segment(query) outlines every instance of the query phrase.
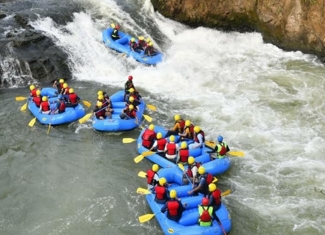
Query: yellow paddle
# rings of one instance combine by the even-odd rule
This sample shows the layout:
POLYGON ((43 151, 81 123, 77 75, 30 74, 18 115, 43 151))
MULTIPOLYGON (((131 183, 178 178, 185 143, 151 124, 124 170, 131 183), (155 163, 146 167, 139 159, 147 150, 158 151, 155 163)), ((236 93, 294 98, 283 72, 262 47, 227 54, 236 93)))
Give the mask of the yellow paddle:
POLYGON ((87 107, 89 107, 87 108, 91 107, 91 103, 89 101, 83 100, 82 99, 83 104, 87 107))
POLYGON ((25 111, 27 108, 27 103, 25 103, 20 109, 21 111, 25 111))
POLYGON ((139 189, 138 187, 136 192, 139 194, 150 194, 151 192, 149 190, 142 188, 139 187, 139 189))
POLYGON ((90 119, 93 114, 94 113, 89 113, 87 114, 83 117, 79 119, 79 123, 81 124, 85 122, 89 119, 90 119))
POLYGON ((154 214, 145 214, 147 215, 143 215, 138 218, 140 223, 143 223, 150 220, 151 219, 156 215, 154 214))
POLYGON ((29 122, 28 126, 33 127, 36 121, 36 117, 34 118, 29 122))
POLYGON ((148 115, 143 114, 143 116, 148 122, 152 122, 152 117, 151 117, 148 115))
POLYGON ((134 162, 137 163, 138 163, 144 159, 144 157, 149 156, 155 153, 156 152, 148 151, 147 152, 143 152, 142 154, 137 156, 137 157, 134 158, 134 162))
POLYGON ((29 98, 27 97, 23 97, 19 96, 14 99, 17 101, 23 101, 29 98))
MULTIPOLYGON (((183 171, 185 170, 184 166, 180 163, 178 163, 178 167, 183 171)), ((216 183, 218 180, 215 176, 212 182, 212 183, 216 183)))
POLYGON ((139 177, 143 178, 147 178, 147 173, 143 171, 140 171, 138 174, 139 177))
POLYGON ((152 111, 156 111, 157 109, 157 107, 153 105, 149 104, 146 104, 147 107, 152 111))
POLYGON ((130 138, 123 138, 122 141, 124 143, 131 143, 135 141, 136 141, 136 139, 130 138))

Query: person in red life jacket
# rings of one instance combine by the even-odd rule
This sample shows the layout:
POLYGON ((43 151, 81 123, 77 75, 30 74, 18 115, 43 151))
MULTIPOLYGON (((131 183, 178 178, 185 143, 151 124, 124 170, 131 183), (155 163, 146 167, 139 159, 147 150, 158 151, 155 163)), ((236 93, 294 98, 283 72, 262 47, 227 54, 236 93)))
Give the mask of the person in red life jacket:
POLYGON ((157 195, 155 197, 155 201, 159 204, 164 204, 168 199, 168 184, 165 178, 161 178, 159 179, 159 183, 156 187, 155 185, 153 192, 157 195))
POLYGON ((70 88, 69 91, 68 99, 68 103, 65 105, 68 107, 74 107, 74 108, 79 104, 80 100, 79 96, 75 93, 73 88, 70 88))
POLYGON ((164 206, 161 208, 161 212, 164 213, 165 213, 167 209, 167 218, 174 221, 178 222, 182 216, 182 214, 185 209, 186 203, 183 205, 177 197, 177 193, 176 190, 171 190, 170 193, 170 200, 166 202, 164 206))
POLYGON ((41 92, 42 91, 38 90, 36 92, 36 97, 33 98, 33 101, 38 108, 39 108, 42 101, 41 92))
POLYGON ((55 80, 53 84, 53 87, 56 87, 58 91, 58 94, 61 94, 61 90, 63 89, 64 79, 62 78, 60 79, 58 80, 60 81, 55 80))
POLYGON ((187 143, 186 142, 182 142, 178 153, 178 157, 177 162, 179 162, 183 164, 187 164, 189 155, 189 150, 187 146, 187 143))
POLYGON ((166 153, 165 155, 167 159, 171 160, 176 162, 177 160, 177 155, 179 148, 177 144, 175 142, 175 135, 174 137, 173 135, 169 137, 169 143, 166 144, 165 149, 165 153, 166 153))
POLYGON ((59 94, 62 94, 66 102, 68 102, 69 98, 69 89, 70 89, 67 83, 64 83, 63 85, 63 89, 61 89, 61 93, 59 94))
POLYGON ((209 151, 206 152, 210 154, 210 160, 212 160, 216 158, 217 157, 220 159, 224 158, 226 155, 226 153, 230 151, 230 149, 226 142, 223 142, 223 138, 220 134, 217 139, 218 144, 216 144, 215 148, 213 150, 209 151), (212 155, 214 154, 212 153, 216 153, 217 156, 212 155))
POLYGON ((188 167, 186 171, 184 173, 182 179, 184 185, 186 185, 190 183, 192 183, 192 185, 196 185, 194 184, 198 183, 198 168, 199 168, 201 164, 196 162, 194 157, 192 156, 191 155, 188 159, 188 167))
POLYGON ((137 117, 136 110, 133 105, 129 105, 127 110, 123 111, 124 112, 120 114, 120 118, 123 119, 135 119, 136 124, 140 123, 139 122, 137 117))
POLYGON ((131 50, 134 51, 136 50, 134 49, 138 46, 136 42, 135 43, 135 38, 131 38, 129 44, 131 50))
POLYGON ((112 114, 113 110, 111 107, 110 101, 106 99, 105 99, 103 95, 99 95, 98 98, 98 100, 96 101, 102 102, 102 108, 105 108, 105 117, 108 117, 110 119, 112 118, 112 114))
POLYGON ((36 89, 35 85, 30 85, 29 89, 30 87, 30 96, 32 97, 36 97, 37 96, 36 93, 37 89, 36 89))
POLYGON ((132 97, 134 98, 134 102, 136 106, 140 104, 141 103, 140 100, 141 96, 140 96, 139 92, 138 92, 133 88, 132 87, 129 91, 128 100, 131 96, 132 97))
POLYGON ((214 211, 216 211, 220 208, 221 204, 221 195, 222 193, 220 189, 218 189, 215 183, 210 183, 208 186, 209 191, 208 196, 209 202, 209 206, 213 206, 214 211))
POLYGON ((203 199, 202 197, 202 204, 198 206, 199 216, 198 225, 203 227, 212 226, 213 206, 209 206, 209 199, 204 197, 203 199))
POLYGON ((48 98, 45 96, 42 97, 42 103, 41 101, 39 112, 45 114, 50 114, 50 103, 48 102, 48 98))
POLYGON ((58 100, 56 104, 56 111, 55 109, 54 114, 60 114, 65 112, 66 106, 64 99, 65 98, 61 95, 59 95, 58 98, 58 100))
POLYGON ((153 44, 152 42, 149 42, 145 49, 144 54, 145 55, 149 56, 150 57, 151 57, 157 54, 156 50, 154 49, 153 44))
POLYGON ((111 24, 111 26, 114 26, 116 27, 114 27, 112 33, 111 34, 111 38, 115 41, 118 39, 120 39, 120 37, 118 33, 118 31, 120 28, 120 26, 119 25, 111 24))
POLYGON ((136 48, 133 50, 139 53, 143 50, 144 50, 144 49, 146 45, 146 41, 145 43, 144 38, 143 36, 139 36, 138 39, 138 44, 136 48))
POLYGON ((195 126, 194 129, 194 143, 193 143, 189 145, 189 149, 202 148, 204 147, 205 140, 205 136, 204 133, 199 126, 195 126))
POLYGON ((171 135, 179 135, 177 134, 182 133, 184 132, 185 122, 180 116, 181 115, 177 114, 175 116, 174 114, 174 118, 175 122, 173 128, 168 130, 168 131, 165 137, 169 137, 171 135))
POLYGON ((208 194, 208 190, 207 175, 203 166, 198 167, 199 181, 198 183, 193 185, 193 189, 188 192, 188 194, 198 195, 198 193, 202 193, 202 194, 206 195, 208 194))
POLYGON ((167 142, 168 141, 164 138, 162 138, 162 133, 160 132, 158 132, 156 136, 156 139, 153 145, 153 146, 148 150, 151 151, 155 149, 157 154, 161 156, 161 157, 165 157, 165 149, 167 142))
POLYGON ((101 120, 105 119, 105 108, 101 107, 103 106, 102 103, 103 102, 97 102, 97 103, 94 110, 93 109, 93 114, 95 114, 96 118, 101 120))
POLYGON ((143 146, 148 149, 150 149, 152 146, 156 138, 156 134, 154 130, 155 127, 154 124, 150 124, 148 128, 144 131, 141 137, 142 139, 142 146, 143 146))
POLYGON ((157 164, 153 164, 152 168, 148 170, 146 174, 148 187, 148 190, 153 190, 154 187, 159 184, 159 177, 157 173, 159 169, 159 166, 157 164))
POLYGON ((183 133, 180 133, 177 135, 181 136, 181 140, 186 139, 193 139, 194 135, 194 125, 189 121, 191 120, 186 120, 185 123, 184 129, 183 133))

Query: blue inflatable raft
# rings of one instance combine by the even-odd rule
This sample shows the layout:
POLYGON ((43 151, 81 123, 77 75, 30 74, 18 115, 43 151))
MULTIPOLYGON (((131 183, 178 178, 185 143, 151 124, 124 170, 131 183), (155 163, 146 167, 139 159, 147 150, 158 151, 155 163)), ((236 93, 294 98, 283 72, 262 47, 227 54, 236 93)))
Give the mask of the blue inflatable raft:
POLYGON ((120 115, 125 107, 124 96, 124 90, 121 90, 109 97, 111 98, 113 111, 112 115, 112 119, 108 119, 108 118, 102 120, 98 119, 95 116, 93 119, 92 125, 95 130, 106 132, 110 132, 125 131, 134 129, 138 127, 141 123, 142 119, 146 106, 145 102, 141 99, 140 101, 141 103, 136 107, 138 107, 137 116, 139 122, 137 123, 136 124, 136 119, 122 119, 121 120, 120 115))
POLYGON ((106 46, 119 52, 124 53, 128 56, 132 56, 133 58, 139 62, 150 65, 155 65, 160 62, 162 61, 163 56, 161 52, 156 52, 158 53, 153 56, 149 57, 151 56, 144 55, 143 49, 140 53, 132 51, 129 46, 130 39, 132 38, 131 36, 123 32, 119 31, 119 33, 120 39, 119 39, 115 41, 111 38, 111 36, 113 29, 111 28, 107 28, 102 32, 103 42, 104 42, 106 46))
MULTIPOLYGON (((221 159, 215 159, 211 161, 209 154, 205 151, 211 151, 211 147, 205 146, 202 148, 190 149, 190 156, 193 156, 197 162, 201 162, 205 168, 207 172, 211 173, 213 175, 217 175, 221 174, 225 172, 230 168, 231 162, 229 158, 230 157, 226 157, 221 159)), ((166 158, 164 158, 157 154, 152 154, 152 155, 145 157, 149 160, 159 165, 164 168, 169 167, 178 167, 175 163, 171 161, 166 158)), ((142 146, 142 140, 141 136, 145 130, 142 130, 137 140, 137 149, 139 154, 140 154, 149 150, 142 146)), ((154 130, 156 133, 161 132, 164 137, 167 132, 163 127, 155 125, 155 129, 154 130)), ((176 140, 179 141, 179 136, 175 136, 176 140)), ((188 144, 193 141, 188 141, 187 140, 188 144)))
POLYGON ((224 231, 228 233, 230 232, 232 224, 231 221, 231 217, 226 207, 222 204, 216 213, 221 222, 221 226, 214 220, 212 226, 208 227, 202 227, 197 224, 199 216, 198 207, 201 203, 203 195, 199 194, 199 196, 191 196, 187 193, 193 188, 191 184, 183 186, 180 186, 182 182, 182 171, 178 168, 173 167, 171 168, 165 168, 158 171, 159 178, 163 177, 166 178, 167 182, 172 184, 167 190, 175 189, 177 193, 177 197, 180 198, 183 205, 186 203, 185 210, 182 215, 181 219, 177 222, 167 219, 167 212, 161 214, 161 209, 164 204, 159 204, 155 202, 155 194, 147 194, 146 199, 148 203, 163 231, 167 235, 171 234, 180 235, 196 235, 200 234, 207 235, 224 235, 224 231))
MULTIPOLYGON (((72 107, 66 107, 65 112, 64 112, 60 114, 43 114, 39 112, 39 107, 37 107, 35 103, 31 100, 28 103, 28 107, 30 111, 36 118, 40 123, 48 125, 50 124, 53 125, 57 125, 74 122, 75 121, 81 118, 85 115, 85 111, 84 107, 80 104, 74 108, 72 107)), ((50 104, 54 104, 58 99, 57 94, 57 90, 53 88, 43 88, 41 91, 41 96, 46 96, 51 97, 47 100, 49 100, 50 104)))

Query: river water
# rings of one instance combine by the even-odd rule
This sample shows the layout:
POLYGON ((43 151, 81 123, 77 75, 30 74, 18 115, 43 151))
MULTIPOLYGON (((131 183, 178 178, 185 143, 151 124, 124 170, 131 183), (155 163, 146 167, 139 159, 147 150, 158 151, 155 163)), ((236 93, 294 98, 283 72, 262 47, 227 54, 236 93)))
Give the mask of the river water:
MULTIPOLYGON (((321 190, 325 190, 325 126, 324 65, 319 62, 316 57, 298 52, 285 52, 272 45, 263 43, 261 35, 257 33, 227 33, 202 27, 193 29, 165 18, 153 11, 150 1, 146 0, 111 1, 83 0, 75 3, 87 10, 72 13, 72 21, 62 25, 44 13, 30 23, 53 39, 56 45, 69 54, 69 66, 73 73, 73 81, 68 82, 83 99, 94 103, 98 89, 106 90, 111 94, 123 88, 128 75, 133 74, 135 84, 143 95, 147 103, 157 106, 157 112, 147 111, 157 125, 170 126, 173 121, 173 114, 178 113, 201 126, 212 141, 221 133, 232 150, 245 151, 245 158, 232 157, 232 168, 218 179, 221 190, 231 189, 232 193, 222 199, 232 215, 233 227, 230 235, 274 234, 316 235, 325 233, 325 196, 321 190), (164 61, 155 67, 144 66, 129 58, 125 58, 106 48, 102 42, 101 33, 112 22, 120 24, 122 29, 133 35, 151 36, 156 46, 166 54, 164 61)), ((122 137, 136 138, 141 130, 122 133, 100 133, 91 128, 90 122, 81 125, 77 122, 53 128, 47 136, 47 127, 37 123, 31 129, 27 124, 33 117, 30 113, 18 111, 25 102, 16 102, 14 97, 28 95, 28 87, 0 89, 1 110, 0 115, 0 234, 12 235, 23 234, 41 235, 48 234, 116 234, 120 235, 139 234, 163 234, 155 219, 141 225, 138 221, 138 216, 151 212, 143 196, 135 194, 137 188, 146 186, 145 181, 137 176, 138 171, 146 171, 151 165, 146 159, 135 165, 133 158, 137 156, 135 144, 122 144, 122 137)))

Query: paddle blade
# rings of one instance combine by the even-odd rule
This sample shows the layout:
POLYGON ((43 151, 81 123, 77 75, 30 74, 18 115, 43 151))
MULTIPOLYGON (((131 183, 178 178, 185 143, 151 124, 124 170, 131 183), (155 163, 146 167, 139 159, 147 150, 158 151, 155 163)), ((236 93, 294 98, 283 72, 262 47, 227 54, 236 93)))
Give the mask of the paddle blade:
POLYGON ((123 138, 122 141, 124 143, 131 143, 135 141, 136 141, 136 139, 130 138, 123 138))
POLYGON ((231 190, 229 189, 225 191, 221 194, 221 196, 225 196, 230 194, 231 192, 231 190))
POLYGON ((15 100, 18 101, 23 101, 27 99, 27 97, 15 97, 15 100))
POLYGON ((140 154, 146 157, 154 154, 156 152, 149 151, 145 151, 147 152, 142 152, 144 153, 140 154))
POLYGON ((88 113, 90 114, 86 114, 83 118, 79 119, 79 123, 81 124, 85 122, 91 118, 92 114, 93 113, 88 113))
POLYGON ((155 215, 156 214, 145 214, 147 215, 143 215, 139 217, 139 222, 142 223, 146 222, 153 218, 155 215))
POLYGON ((144 118, 149 122, 152 122, 152 117, 151 117, 148 115, 143 114, 144 118))
POLYGON ((178 167, 183 171, 185 170, 183 165, 180 163, 178 163, 178 167))
POLYGON ((140 171, 138 174, 139 177, 143 178, 147 178, 147 176, 146 172, 140 171))
POLYGON ((137 191, 138 194, 150 194, 150 191, 146 189, 142 188, 138 188, 137 191))
POLYGON ((144 159, 144 156, 142 155, 138 155, 138 156, 134 158, 134 162, 137 163, 138 163, 144 159))
POLYGON ((215 143, 212 141, 207 141, 209 140, 205 141, 205 145, 213 149, 214 147, 215 149, 215 143))
POLYGON ((28 126, 33 127, 36 122, 36 117, 34 118, 29 122, 28 126))
POLYGON ((244 152, 238 151, 230 151, 226 153, 232 156, 240 157, 244 157, 244 152))
POLYGON ((156 111, 157 110, 156 106, 149 104, 146 105, 148 108, 149 109, 153 111, 156 111))
POLYGON ((89 107, 87 108, 91 107, 91 103, 89 101, 83 100, 82 99, 83 104, 87 107, 89 107))
POLYGON ((212 183, 216 183, 218 180, 216 177, 214 177, 212 183))
POLYGON ((27 103, 25 103, 21 108, 20 110, 22 111, 26 111, 27 107, 27 103))

